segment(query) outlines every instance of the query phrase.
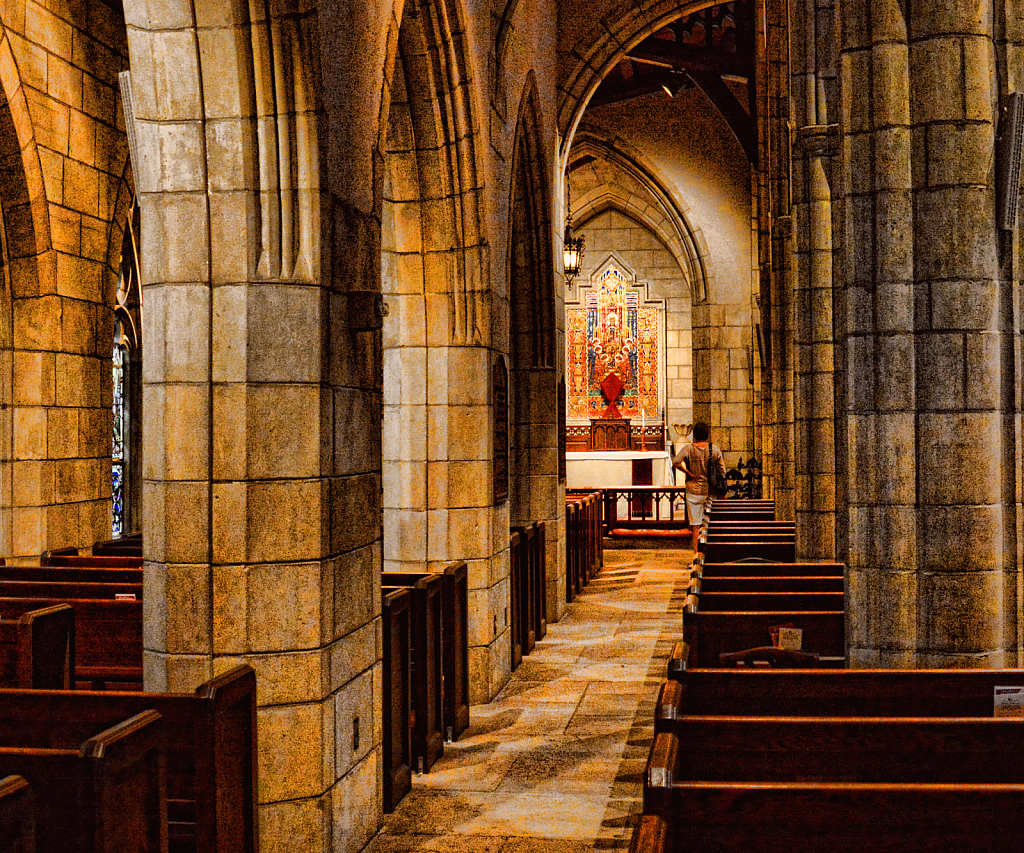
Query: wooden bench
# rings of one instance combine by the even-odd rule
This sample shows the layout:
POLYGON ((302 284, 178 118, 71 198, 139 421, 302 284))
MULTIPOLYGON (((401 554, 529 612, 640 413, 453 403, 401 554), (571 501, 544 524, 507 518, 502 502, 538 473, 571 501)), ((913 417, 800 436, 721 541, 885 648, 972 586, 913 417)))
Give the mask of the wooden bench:
POLYGON ((61 604, 68 604, 73 608, 75 625, 75 679, 99 686, 105 684, 142 684, 142 600, 69 599, 38 597, 0 598, 0 614, 14 618, 30 611, 61 604))
POLYGON ((700 604, 701 597, 688 595, 683 608, 684 643, 689 647, 689 661, 680 661, 674 655, 669 662, 669 669, 696 667, 701 668, 718 668, 720 654, 772 644, 771 628, 786 625, 803 630, 802 650, 817 654, 823 666, 845 666, 845 610, 798 611, 792 610, 738 611, 705 611, 700 604))
POLYGON ((22 613, 17 620, 0 619, 0 687, 31 689, 71 689, 75 663, 74 611, 67 605, 55 605, 22 613))
POLYGON ((511 528, 510 543, 511 641, 512 668, 516 668, 523 657, 534 648, 536 641, 546 635, 546 529, 543 521, 524 527, 511 528))
POLYGON ((759 558, 775 562, 795 562, 795 541, 790 537, 784 539, 772 540, 763 537, 749 540, 740 538, 727 540, 715 539, 701 543, 700 547, 705 556, 705 563, 713 563, 730 562, 748 558, 759 558))
POLYGON ((712 715, 741 716, 835 716, 992 717, 994 712, 994 692, 996 687, 1024 686, 1024 669, 970 670, 818 669, 795 672, 785 671, 710 669, 677 670, 670 672, 671 681, 663 687, 657 708, 671 709, 655 711, 656 725, 659 716, 712 715))
POLYGON ((709 512, 706 521, 706 529, 710 532, 742 532, 748 530, 762 530, 766 532, 788 532, 795 533, 795 522, 791 521, 769 520, 758 520, 714 519, 709 512))
POLYGON ((0 690, 0 744, 30 742, 63 749, 94 728, 112 725, 116 721, 152 708, 161 715, 166 743, 166 777, 170 849, 200 853, 258 853, 257 789, 256 680, 252 668, 243 664, 202 684, 192 693, 155 693, 103 691, 42 691, 0 690))
POLYGON ((143 584, 143 570, 139 567, 78 567, 56 566, 33 566, 8 566, 0 567, 0 581, 26 581, 81 583, 110 583, 143 584))
POLYGON ((703 577, 699 576, 691 578, 688 591, 699 595, 703 593, 753 592, 835 592, 842 593, 844 589, 844 578, 840 575, 828 575, 820 576, 812 575, 746 576, 739 573, 734 576, 703 577))
POLYGON ((708 612, 741 611, 745 612, 764 611, 836 611, 844 609, 845 595, 843 591, 834 592, 824 591, 727 591, 709 591, 704 586, 699 595, 699 606, 701 611, 708 612))
POLYGON ((36 852, 43 853, 162 853, 167 850, 167 806, 164 767, 164 723, 158 711, 148 709, 101 730, 105 724, 75 716, 65 721, 69 723, 51 738, 41 738, 30 717, 14 728, 7 724, 12 714, 6 695, 0 701, 0 710, 5 724, 0 743, 0 776, 19 775, 27 781, 34 795, 36 852), (79 741, 82 729, 93 733, 79 741), (79 726, 69 725, 77 719, 79 726))
POLYGON ((845 573, 845 565, 837 562, 778 562, 758 558, 748 560, 729 562, 720 562, 705 560, 696 567, 695 574, 705 580, 716 577, 732 577, 739 576, 750 577, 759 576, 763 577, 776 576, 830 576, 842 579, 845 573))
POLYGON ((382 576, 382 591, 386 593, 398 588, 407 588, 411 596, 411 713, 412 760, 420 773, 427 772, 443 753, 444 744, 443 721, 443 636, 442 614, 443 602, 443 579, 440 574, 426 573, 401 573, 385 572, 382 576))
POLYGON ((709 521, 721 521, 725 520, 742 521, 775 521, 776 517, 774 508, 757 507, 745 508, 737 508, 718 506, 715 502, 708 511, 709 521))
POLYGON ((411 664, 410 645, 412 628, 411 595, 408 589, 396 589, 382 594, 383 648, 383 721, 382 725, 383 807, 385 812, 392 813, 400 801, 411 788, 412 760, 412 747, 410 727, 411 711, 411 664))
POLYGON ((128 534, 118 538, 97 542, 92 546, 92 555, 97 556, 121 555, 142 558, 142 534, 137 532, 128 534))
POLYGON ((63 566, 73 568, 127 568, 142 569, 142 557, 116 555, 112 556, 89 556, 57 555, 51 554, 42 556, 39 563, 44 566, 63 566))
POLYGON ((958 718, 686 716, 674 720, 671 731, 656 734, 645 772, 645 813, 670 814, 665 808, 671 787, 678 782, 850 782, 861 783, 1024 784, 1024 718, 958 718))
POLYGON ((33 853, 36 849, 35 836, 36 809, 34 796, 28 783, 22 776, 12 775, 0 780, 0 849, 9 853, 33 853))
MULTIPOLYGON (((80 598, 99 599, 110 599, 127 596, 142 600, 142 583, 109 581, 104 582, 90 581, 42 580, 10 580, 0 578, 0 598, 28 598, 32 597, 70 599, 80 598)), ((2 601, 0 601, 0 614, 2 614, 2 601)))
POLYGON ((850 853, 873 853, 877 851, 901 851, 912 853, 1014 853, 1020 849, 1019 816, 1024 810, 1024 785, 959 785, 823 783, 719 783, 685 782, 672 787, 669 821, 658 815, 642 815, 633 834, 629 853, 850 853))

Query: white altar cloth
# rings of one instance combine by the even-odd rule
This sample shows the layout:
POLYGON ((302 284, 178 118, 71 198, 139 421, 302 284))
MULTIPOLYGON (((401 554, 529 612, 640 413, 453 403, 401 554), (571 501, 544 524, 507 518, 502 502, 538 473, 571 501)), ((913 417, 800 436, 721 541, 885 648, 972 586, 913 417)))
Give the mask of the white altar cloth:
POLYGON ((567 472, 567 488, 595 488, 628 487, 632 485, 632 460, 645 459, 652 459, 652 486, 673 486, 673 473, 671 455, 666 449, 655 451, 604 451, 566 452, 567 472))

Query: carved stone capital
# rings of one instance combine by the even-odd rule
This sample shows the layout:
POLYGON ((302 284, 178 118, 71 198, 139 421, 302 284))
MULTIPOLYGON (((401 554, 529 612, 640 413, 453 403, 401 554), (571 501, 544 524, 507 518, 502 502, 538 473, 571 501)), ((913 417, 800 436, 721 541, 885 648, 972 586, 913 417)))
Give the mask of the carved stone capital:
POLYGON ((838 123, 827 125, 813 125, 801 127, 796 130, 795 145, 806 153, 826 157, 833 157, 839 153, 840 136, 838 123))

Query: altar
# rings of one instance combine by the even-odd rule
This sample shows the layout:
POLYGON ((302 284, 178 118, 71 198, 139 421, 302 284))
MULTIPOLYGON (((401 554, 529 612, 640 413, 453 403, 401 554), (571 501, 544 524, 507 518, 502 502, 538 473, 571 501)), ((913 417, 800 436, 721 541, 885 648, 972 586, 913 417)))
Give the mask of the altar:
POLYGON ((670 486, 674 484, 671 454, 665 449, 653 451, 600 451, 566 452, 567 488, 583 488, 628 487, 634 485, 670 486), (648 482, 639 482, 649 478, 648 482))

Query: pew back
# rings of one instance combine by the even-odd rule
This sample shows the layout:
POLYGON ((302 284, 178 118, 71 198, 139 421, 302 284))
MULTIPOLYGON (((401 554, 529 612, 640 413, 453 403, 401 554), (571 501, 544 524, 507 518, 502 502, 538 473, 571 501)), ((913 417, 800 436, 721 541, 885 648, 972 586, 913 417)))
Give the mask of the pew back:
POLYGON ((714 577, 733 576, 833 576, 843 578, 845 570, 845 564, 833 562, 781 562, 763 559, 751 559, 738 562, 724 562, 705 560, 698 570, 699 576, 705 579, 714 577))
POLYGON ((35 853, 35 825, 36 819, 35 798, 27 781, 22 776, 12 775, 0 780, 0 849, 9 853, 35 853))
POLYGON ((0 775, 16 774, 26 778, 35 796, 37 852, 48 853, 161 853, 167 849, 167 807, 163 757, 164 729, 161 714, 149 709, 109 727, 81 743, 56 748, 41 746, 25 736, 0 740, 0 775))
POLYGON ((774 716, 805 715, 811 716, 992 717, 994 712, 994 691, 997 686, 1024 686, 1024 670, 964 670, 816 669, 797 672, 752 670, 695 669, 687 671, 675 670, 671 677, 681 686, 672 702, 678 715, 774 716))
POLYGON ((0 744, 39 745, 49 749, 74 749, 76 742, 97 729, 150 708, 159 713, 166 736, 166 787, 171 812, 172 842, 198 853, 258 853, 257 795, 256 684, 254 671, 244 664, 206 682, 190 694, 99 691, 42 691, 0 690, 0 744))
POLYGON ((1024 785, 973 785, 810 783, 692 783, 674 786, 670 800, 671 824, 659 815, 645 816, 640 823, 645 829, 630 853, 830 853, 868 853, 872 851, 903 851, 907 853, 1009 853, 1020 849, 1019 816, 1024 810, 1024 785))
POLYGON ((71 689, 75 664, 74 611, 69 605, 54 605, 21 614, 17 620, 0 620, 0 686, 27 689, 71 689))
POLYGON ((0 607, 5 615, 19 616, 28 611, 60 604, 68 604, 73 608, 75 621, 75 675, 77 679, 95 682, 142 683, 142 600, 63 599, 41 598, 5 598, 0 601, 0 607))

